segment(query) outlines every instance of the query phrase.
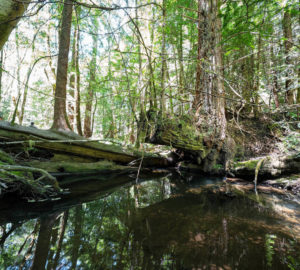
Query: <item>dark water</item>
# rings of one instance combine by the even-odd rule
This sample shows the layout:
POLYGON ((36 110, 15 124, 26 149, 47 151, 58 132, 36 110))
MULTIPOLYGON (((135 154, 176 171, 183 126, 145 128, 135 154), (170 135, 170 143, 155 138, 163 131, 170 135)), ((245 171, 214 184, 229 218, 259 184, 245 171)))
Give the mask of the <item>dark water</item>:
POLYGON ((104 176, 64 179, 64 186, 70 188, 70 193, 65 195, 62 199, 54 202, 17 203, 12 199, 0 203, 0 269, 156 269, 214 269, 218 270, 241 269, 300 269, 299 223, 300 217, 300 205, 293 199, 275 195, 260 195, 256 197, 253 193, 243 194, 237 189, 222 182, 222 179, 187 175, 183 176, 165 175, 163 176, 143 176, 139 183, 135 182, 134 176, 126 176, 112 177, 104 176))

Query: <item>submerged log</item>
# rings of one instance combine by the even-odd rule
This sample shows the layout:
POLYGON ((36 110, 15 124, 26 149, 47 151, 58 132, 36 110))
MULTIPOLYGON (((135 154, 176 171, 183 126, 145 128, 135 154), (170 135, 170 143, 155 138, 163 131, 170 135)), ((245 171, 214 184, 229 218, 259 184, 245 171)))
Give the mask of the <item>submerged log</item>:
POLYGON ((277 178, 281 176, 293 174, 300 173, 300 153, 292 155, 271 155, 264 157, 248 160, 249 161, 232 162, 229 169, 230 173, 237 177, 241 177, 239 178, 254 180, 255 178, 255 173, 257 170, 258 181, 264 180, 266 179, 277 178), (258 167, 259 162, 262 162, 259 169, 258 167))
POLYGON ((128 165, 129 163, 137 165, 141 162, 143 166, 162 166, 162 167, 170 165, 170 160, 158 154, 153 154, 145 153, 134 150, 122 148, 121 146, 112 144, 107 144, 89 140, 72 132, 49 130, 42 130, 35 128, 16 125, 11 125, 10 123, 2 121, 0 124, 0 140, 3 148, 9 148, 10 150, 23 148, 24 147, 45 150, 49 153, 55 154, 58 153, 63 154, 70 157, 75 156, 85 158, 89 161, 93 160, 95 162, 105 159, 119 164, 128 165))

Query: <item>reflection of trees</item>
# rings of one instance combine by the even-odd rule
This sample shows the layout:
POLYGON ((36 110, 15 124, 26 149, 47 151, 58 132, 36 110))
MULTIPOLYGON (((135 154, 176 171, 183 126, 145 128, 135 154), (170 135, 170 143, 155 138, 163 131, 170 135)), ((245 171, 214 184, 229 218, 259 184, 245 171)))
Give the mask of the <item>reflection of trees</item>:
POLYGON ((54 214, 46 217, 41 218, 40 221, 40 226, 39 233, 36 246, 33 262, 31 269, 34 270, 41 270, 45 269, 45 265, 46 263, 49 250, 50 247, 51 233, 52 228, 58 216, 58 214, 54 214))
POLYGON ((105 198, 89 203, 80 204, 73 208, 60 214, 53 214, 36 221, 30 221, 17 228, 7 226, 6 232, 13 231, 6 238, 5 246, 7 255, 6 262, 0 255, 0 268, 4 269, 9 265, 23 265, 24 269, 89 269, 175 269, 199 267, 227 267, 243 269, 255 268, 260 269, 261 263, 265 260, 267 251, 265 245, 267 235, 273 234, 277 236, 272 246, 274 251, 272 263, 282 268, 282 261, 288 261, 288 256, 293 256, 297 250, 292 251, 287 241, 288 237, 281 229, 271 209, 266 209, 254 201, 242 196, 229 197, 220 192, 203 189, 188 190, 184 193, 171 196, 171 184, 169 180, 165 181, 151 181, 140 183, 132 187, 125 187, 105 198))

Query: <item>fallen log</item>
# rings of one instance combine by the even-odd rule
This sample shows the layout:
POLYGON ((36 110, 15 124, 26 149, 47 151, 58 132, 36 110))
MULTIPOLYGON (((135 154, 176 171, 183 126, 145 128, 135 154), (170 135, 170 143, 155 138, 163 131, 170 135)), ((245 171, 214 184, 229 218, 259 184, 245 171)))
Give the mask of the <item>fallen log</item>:
POLYGON ((171 161, 167 158, 155 153, 145 153, 131 149, 127 149, 123 148, 119 145, 102 143, 86 139, 72 132, 49 130, 42 130, 35 128, 16 125, 11 125, 10 123, 2 121, 0 124, 0 140, 1 148, 10 150, 19 149, 25 146, 29 148, 41 149, 53 154, 59 153, 70 157, 75 156, 85 158, 89 161, 93 161, 96 162, 104 159, 125 165, 131 164, 138 165, 141 161, 143 166, 158 166, 162 167, 169 166, 171 161))
POLYGON ((245 179, 254 180, 255 178, 255 172, 257 172, 258 181, 277 178, 281 176, 293 174, 300 173, 300 153, 296 154, 290 155, 271 155, 254 159, 251 159, 246 161, 232 162, 229 166, 229 172, 235 176, 241 178, 245 179))

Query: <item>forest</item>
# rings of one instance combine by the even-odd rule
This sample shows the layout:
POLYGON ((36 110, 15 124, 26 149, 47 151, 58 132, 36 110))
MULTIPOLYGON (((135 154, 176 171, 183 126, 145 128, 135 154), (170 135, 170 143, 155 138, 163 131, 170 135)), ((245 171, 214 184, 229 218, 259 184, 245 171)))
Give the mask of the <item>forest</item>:
MULTIPOLYGON (((154 254, 145 256, 152 240, 146 249, 141 239, 148 229, 148 218, 146 228, 135 230, 135 225, 141 226, 147 214, 156 231, 167 229, 154 227, 157 217, 151 213, 160 207, 173 210, 168 204, 175 186, 182 190, 182 181, 188 184, 196 177, 210 177, 223 180, 227 187, 219 186, 213 196, 204 188, 210 198, 218 202, 229 194, 256 193, 280 194, 297 203, 293 211, 300 211, 300 9, 298 0, 60 0, 0 0, 0 198, 5 206, 9 201, 32 202, 57 202, 58 213, 51 212, 49 206, 43 208, 50 216, 44 219, 42 212, 30 207, 25 211, 30 218, 41 218, 35 225, 31 219, 29 227, 38 235, 35 258, 27 264, 25 253, 21 269, 57 269, 107 269, 196 269, 197 264, 189 265, 180 245, 163 257, 154 254), (79 245, 80 238, 70 238, 72 258, 69 265, 60 258, 62 242, 46 255, 43 251, 48 249, 56 240, 63 241, 57 226, 65 233, 69 212, 66 207, 76 206, 70 217, 78 230, 84 228, 83 221, 85 202, 94 200, 95 195, 86 195, 84 185, 102 196, 132 178, 137 186, 118 192, 125 204, 121 207, 114 194, 109 197, 114 210, 107 210, 106 202, 98 201, 102 222, 113 239, 118 237, 109 229, 110 223, 104 219, 107 212, 114 215, 121 210, 125 220, 122 241, 114 257, 105 257, 100 268, 92 254, 79 245), (156 184, 140 185, 151 176, 167 177, 169 182, 161 184, 160 191, 150 192, 156 184), (89 174, 111 182, 106 186, 89 184, 89 174), (146 194, 151 203, 134 217, 125 214, 127 210, 133 214, 144 203, 146 194), (183 261, 170 259, 177 251, 184 257, 183 261), (129 245, 131 229, 135 232, 134 246, 129 245), (74 201, 77 193, 84 198, 80 206, 74 201), (157 193, 165 205, 153 204, 157 193), (88 253, 89 259, 79 254, 79 250, 88 253), (139 261, 131 261, 134 256, 141 256, 139 261), (127 240, 130 248, 125 253, 127 240), (84 189, 77 192, 77 185, 84 189)), ((6 220, 2 219, 0 206, 0 249, 26 215, 9 216, 6 220)), ((288 263, 289 253, 280 262, 283 268, 267 269, 298 269, 300 262, 299 256, 288 263)), ((273 255, 273 235, 268 238, 267 258, 273 255)), ((207 269, 250 269, 245 265, 240 268, 215 267, 205 261, 207 269)), ((8 267, 17 258, 6 260, 0 257, 0 265, 8 267)), ((199 197, 216 218, 213 205, 199 197)), ((185 202, 189 205, 191 198, 185 193, 179 213, 185 202)), ((294 249, 299 248, 299 237, 293 237, 294 249)), ((271 213, 257 211, 254 216, 267 216, 271 213)), ((235 215, 243 215, 243 210, 233 207, 235 215)), ((179 214, 166 211, 172 221, 179 214)), ((94 208, 88 213, 91 224, 96 221, 92 219, 94 208)), ((187 211, 187 221, 197 223, 187 211)), ((240 207, 248 208, 243 200, 240 207)), ((290 233, 281 227, 281 233, 290 233)), ((250 207, 255 207, 249 198, 250 207)), ((19 254, 27 244, 26 240, 19 254)))

